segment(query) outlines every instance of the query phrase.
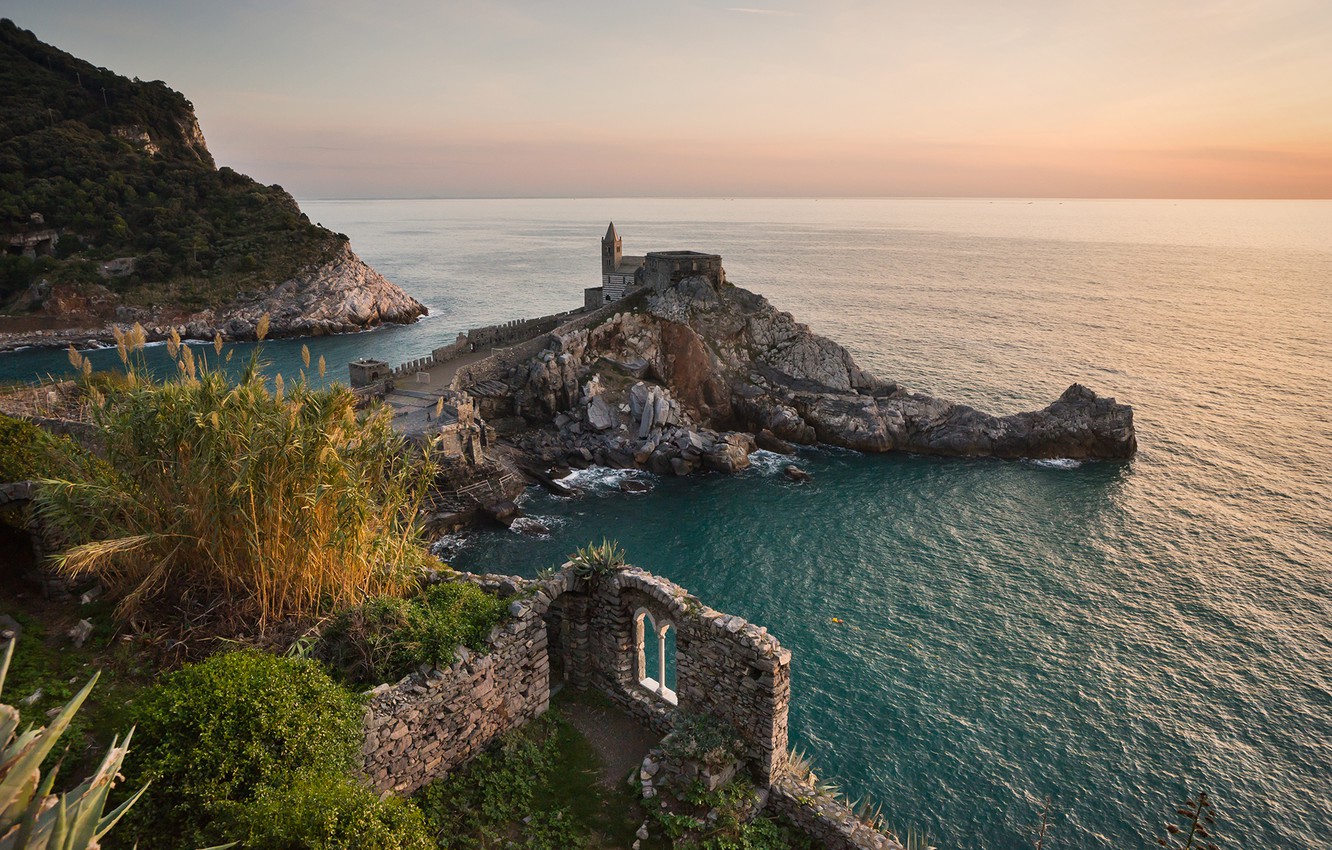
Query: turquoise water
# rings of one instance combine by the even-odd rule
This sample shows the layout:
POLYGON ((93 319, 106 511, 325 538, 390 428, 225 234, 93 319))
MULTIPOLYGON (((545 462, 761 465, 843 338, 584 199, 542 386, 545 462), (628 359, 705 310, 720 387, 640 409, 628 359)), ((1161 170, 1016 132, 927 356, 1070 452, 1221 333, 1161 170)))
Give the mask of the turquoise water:
MULTIPOLYGON (((794 653, 793 737, 828 777, 882 802, 893 825, 928 829, 941 847, 1024 848, 1043 797, 1054 797, 1055 833, 1047 848, 1150 847, 1171 804, 1200 787, 1214 794, 1228 847, 1326 847, 1332 827, 1332 419, 1325 393, 1332 370, 1332 202, 575 200, 571 201, 306 202, 310 216, 348 234, 363 257, 430 306, 435 316, 418 325, 311 344, 334 364, 363 352, 395 361, 422 354, 461 327, 568 308, 597 277, 597 240, 613 217, 629 252, 685 247, 722 253, 731 280, 756 290, 842 344, 879 376, 1003 413, 1044 405, 1075 380, 1134 405, 1141 453, 1131 463, 1047 464, 803 452, 813 483, 794 486, 778 475, 772 458, 741 476, 656 481, 649 496, 626 496, 593 474, 587 498, 561 501, 534 491, 524 507, 553 526, 546 541, 498 531, 475 538, 452 559, 463 567, 531 574, 592 538, 617 537, 635 562, 684 584, 713 605, 767 625, 794 653)), ((62 356, 27 352, 0 358, 0 376, 58 367, 62 356)), ((299 343, 265 348, 279 369, 294 370, 299 343)))

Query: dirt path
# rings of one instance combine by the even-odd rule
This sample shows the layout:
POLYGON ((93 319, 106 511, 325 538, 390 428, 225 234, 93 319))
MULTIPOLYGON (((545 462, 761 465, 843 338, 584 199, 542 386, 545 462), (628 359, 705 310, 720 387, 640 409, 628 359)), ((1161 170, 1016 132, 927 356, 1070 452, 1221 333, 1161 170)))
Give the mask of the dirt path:
POLYGON ((559 705, 561 711, 569 721, 587 740, 596 752, 602 768, 601 784, 609 788, 617 788, 623 785, 630 772, 641 764, 643 757, 661 740, 659 736, 609 704, 602 704, 585 694, 567 694, 559 705))

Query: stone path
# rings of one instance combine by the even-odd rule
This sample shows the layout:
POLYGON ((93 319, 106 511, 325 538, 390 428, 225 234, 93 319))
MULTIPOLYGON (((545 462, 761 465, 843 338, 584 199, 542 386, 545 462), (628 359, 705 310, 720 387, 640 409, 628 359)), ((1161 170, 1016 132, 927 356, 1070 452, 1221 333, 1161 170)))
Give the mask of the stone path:
POLYGON ((602 767, 601 784, 608 788, 617 788, 623 785, 632 770, 637 768, 649 751, 659 743, 660 737, 628 716, 611 707, 593 704, 579 695, 569 695, 558 707, 569 721, 588 741, 596 752, 602 767))
POLYGON ((431 377, 428 383, 418 383, 415 375, 406 375, 396 379, 397 388, 383 399, 394 411, 394 428, 403 435, 423 434, 431 432, 438 426, 433 420, 433 411, 442 392, 448 389, 456 372, 462 367, 471 365, 490 355, 493 350, 487 349, 482 351, 470 352, 424 371, 431 377), (432 415, 431 419, 425 418, 428 410, 432 415))

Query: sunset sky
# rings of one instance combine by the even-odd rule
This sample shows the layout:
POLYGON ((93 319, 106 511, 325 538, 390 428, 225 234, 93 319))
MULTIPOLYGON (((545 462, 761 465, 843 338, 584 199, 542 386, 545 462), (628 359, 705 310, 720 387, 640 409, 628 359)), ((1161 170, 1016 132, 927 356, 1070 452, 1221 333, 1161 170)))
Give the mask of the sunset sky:
POLYGON ((163 80, 192 99, 216 160, 304 197, 780 196, 1332 197, 1332 3, 1327 0, 1012 0, 887 0, 623 2, 480 0, 413 2, 171 2, 167 0, 7 0, 0 13, 61 49, 129 76, 163 80))

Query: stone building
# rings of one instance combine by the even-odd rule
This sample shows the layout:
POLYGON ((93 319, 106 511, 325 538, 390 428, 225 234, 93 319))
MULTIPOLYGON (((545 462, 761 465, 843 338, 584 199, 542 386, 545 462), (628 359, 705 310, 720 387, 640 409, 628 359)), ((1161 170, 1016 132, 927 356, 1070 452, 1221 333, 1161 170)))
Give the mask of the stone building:
POLYGON ((639 269, 643 267, 645 256, 625 256, 622 251, 622 240, 611 221, 601 244, 603 298, 606 302, 619 300, 631 289, 637 285, 635 278, 639 269))
POLYGON ((584 307, 590 310, 621 299, 638 287, 648 285, 659 291, 684 278, 694 276, 707 277, 717 289, 726 281, 720 255, 689 251, 651 252, 644 256, 627 256, 622 253, 622 241, 612 221, 601 243, 602 287, 586 288, 584 307))
POLYGON ((464 392, 445 391, 442 395, 443 401, 439 430, 441 451, 446 459, 457 459, 469 464, 481 464, 485 462, 484 449, 489 445, 491 434, 485 422, 477 416, 475 403, 471 396, 464 392))
POLYGON ((661 292, 684 279, 691 277, 704 277, 716 290, 726 283, 721 255, 691 251, 666 251, 648 253, 638 277, 639 285, 650 286, 655 292, 661 292))

